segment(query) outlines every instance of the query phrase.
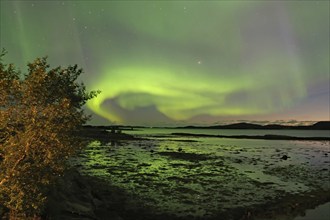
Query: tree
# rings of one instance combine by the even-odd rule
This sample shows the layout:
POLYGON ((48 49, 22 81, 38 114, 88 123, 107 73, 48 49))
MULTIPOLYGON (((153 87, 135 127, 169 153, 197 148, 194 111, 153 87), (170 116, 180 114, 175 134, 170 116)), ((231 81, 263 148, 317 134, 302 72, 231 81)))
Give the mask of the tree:
POLYGON ((28 64, 28 71, 22 79, 20 72, 16 70, 13 64, 5 65, 2 60, 4 51, 0 57, 0 203, 10 210, 10 216, 15 219, 24 218, 29 218, 40 215, 44 206, 48 189, 58 176, 62 175, 67 165, 68 159, 76 153, 86 144, 79 135, 79 131, 89 117, 85 115, 82 106, 90 99, 97 95, 97 91, 87 92, 83 83, 76 83, 78 76, 83 72, 76 65, 65 68, 58 67, 51 70, 47 62, 47 58, 39 58, 28 64))

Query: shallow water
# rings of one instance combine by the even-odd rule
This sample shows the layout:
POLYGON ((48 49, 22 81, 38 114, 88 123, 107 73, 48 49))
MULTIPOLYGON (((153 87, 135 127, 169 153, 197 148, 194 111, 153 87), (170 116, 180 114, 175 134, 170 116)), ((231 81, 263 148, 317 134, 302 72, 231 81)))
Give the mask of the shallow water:
MULTIPOLYGON (((271 219, 272 220, 329 220, 330 212, 330 202, 323 204, 318 206, 313 209, 308 209, 296 217, 288 216, 278 216, 271 219)), ((261 218, 257 220, 270 220, 268 219, 264 219, 261 218)))
POLYGON ((129 130, 124 132, 131 134, 142 135, 161 135, 175 133, 186 133, 199 134, 220 135, 282 135, 300 137, 330 137, 330 130, 274 130, 268 129, 270 130, 254 129, 191 129, 159 128, 142 128, 144 129, 129 130))
MULTIPOLYGON (((161 137, 142 141, 116 142, 105 144, 97 142, 92 143, 76 161, 80 166, 80 171, 87 175, 96 176, 109 181, 113 185, 126 191, 130 198, 129 206, 133 209, 140 207, 148 207, 158 213, 174 214, 178 216, 186 216, 205 217, 237 207, 247 207, 260 204, 277 199, 284 195, 302 193, 321 188, 330 190, 329 163, 330 150, 328 141, 293 141, 202 138, 161 137), (284 155, 288 156, 287 160, 281 159, 284 155)), ((141 136, 151 135, 145 133, 141 136)))
POLYGON ((305 212, 304 216, 299 216, 293 219, 296 220, 329 220, 330 216, 330 202, 327 203, 319 206, 314 209, 309 209, 305 212))

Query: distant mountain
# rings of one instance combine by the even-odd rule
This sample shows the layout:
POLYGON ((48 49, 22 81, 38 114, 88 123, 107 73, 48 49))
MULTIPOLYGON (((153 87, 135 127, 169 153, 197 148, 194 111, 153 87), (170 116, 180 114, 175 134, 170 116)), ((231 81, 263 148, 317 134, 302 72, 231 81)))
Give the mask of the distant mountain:
POLYGON ((280 129, 287 129, 288 127, 292 127, 290 126, 281 125, 275 124, 270 124, 262 126, 263 129, 271 129, 275 130, 280 129))
POLYGON ((275 124, 261 125, 249 123, 238 123, 226 125, 206 126, 192 126, 180 127, 178 128, 198 129, 267 129, 272 130, 270 129, 277 130, 287 129, 308 130, 330 130, 330 121, 321 121, 312 125, 306 126, 297 126, 281 125, 275 124))
POLYGON ((322 121, 318 122, 311 126, 313 130, 330 130, 330 121, 322 121))
POLYGON ((263 126, 261 125, 249 123, 234 123, 236 124, 223 125, 213 126, 208 127, 211 128, 215 128, 220 129, 218 128, 225 129, 262 129, 263 126))

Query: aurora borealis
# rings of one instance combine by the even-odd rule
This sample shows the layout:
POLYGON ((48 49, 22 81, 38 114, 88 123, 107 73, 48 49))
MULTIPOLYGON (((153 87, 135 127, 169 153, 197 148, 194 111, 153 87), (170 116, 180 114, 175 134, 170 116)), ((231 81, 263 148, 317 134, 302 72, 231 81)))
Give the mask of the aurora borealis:
POLYGON ((329 111, 329 1, 1 1, 1 21, 0 46, 9 51, 5 61, 16 63, 23 70, 25 64, 37 57, 48 55, 50 63, 55 66, 60 65, 78 64, 85 72, 81 79, 89 89, 103 91, 100 95, 88 103, 87 107, 94 115, 93 124, 110 123, 152 125, 191 124, 215 123, 227 120, 263 120, 267 121, 284 120, 330 120, 329 111))

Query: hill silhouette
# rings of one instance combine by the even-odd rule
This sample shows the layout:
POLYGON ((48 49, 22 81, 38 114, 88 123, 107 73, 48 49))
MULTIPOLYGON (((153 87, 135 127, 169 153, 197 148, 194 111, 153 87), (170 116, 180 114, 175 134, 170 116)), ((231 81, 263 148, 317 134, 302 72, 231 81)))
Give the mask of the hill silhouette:
POLYGON ((284 129, 303 130, 330 130, 330 121, 321 121, 311 125, 304 125, 294 126, 286 125, 274 124, 262 125, 250 123, 237 123, 225 125, 205 126, 191 126, 179 127, 179 128, 200 129, 259 129, 280 130, 284 129))

